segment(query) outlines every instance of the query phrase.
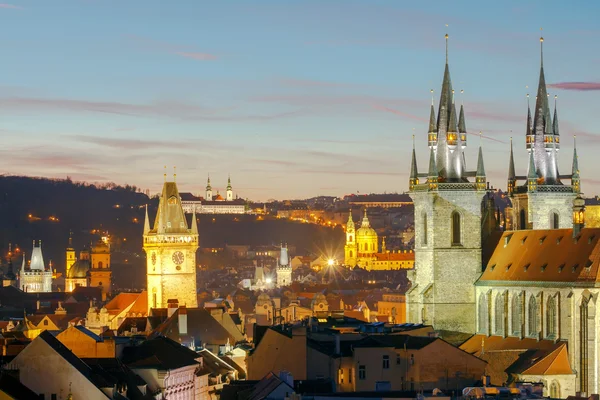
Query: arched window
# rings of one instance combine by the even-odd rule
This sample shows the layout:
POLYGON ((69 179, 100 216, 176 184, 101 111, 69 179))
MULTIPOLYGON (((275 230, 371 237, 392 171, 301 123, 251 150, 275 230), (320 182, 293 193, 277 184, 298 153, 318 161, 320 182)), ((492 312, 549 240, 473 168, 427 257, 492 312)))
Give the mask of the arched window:
POLYGON ((451 218, 452 224, 452 245, 460 245, 461 243, 461 217, 459 213, 455 211, 452 214, 451 218))
POLYGON ((522 327, 522 294, 518 294, 513 296, 512 300, 511 311, 511 316, 512 334, 515 336, 520 336, 522 327))
POLYGON ((478 308, 479 332, 483 334, 488 334, 488 322, 489 318, 488 315, 488 304, 487 297, 483 292, 479 297, 479 301, 478 308))
POLYGON ((98 263, 98 268, 103 268, 103 264, 100 260, 98 263))
POLYGON ((529 315, 528 316, 528 333, 530 337, 536 337, 539 331, 538 328, 538 317, 537 302, 535 296, 531 296, 529 301, 528 310, 529 315))
POLYGON ((527 224, 526 223, 526 214, 524 209, 522 209, 520 210, 519 223, 519 229, 523 230, 526 229, 527 224))
POLYGON ((551 220, 551 229, 559 229, 559 214, 556 212, 552 212, 550 216, 551 220))
POLYGON ((557 334, 557 323, 556 302, 554 297, 550 297, 547 302, 546 315, 546 336, 550 338, 555 338, 557 334))
POLYGON ((550 386, 549 396, 553 399, 559 399, 561 398, 560 393, 560 386, 557 381, 553 381, 550 386))
POLYGON ((504 335, 504 294, 496 294, 495 306, 494 331, 496 335, 504 335))
POLYGON ((353 252, 351 249, 349 252, 349 257, 353 257, 353 252))
POLYGON ((428 244, 428 237, 427 218, 427 214, 425 213, 423 213, 422 219, 423 235, 423 239, 422 243, 424 246, 428 244))
POLYGON ((351 234, 349 237, 349 242, 352 242, 353 241, 353 237, 351 234))

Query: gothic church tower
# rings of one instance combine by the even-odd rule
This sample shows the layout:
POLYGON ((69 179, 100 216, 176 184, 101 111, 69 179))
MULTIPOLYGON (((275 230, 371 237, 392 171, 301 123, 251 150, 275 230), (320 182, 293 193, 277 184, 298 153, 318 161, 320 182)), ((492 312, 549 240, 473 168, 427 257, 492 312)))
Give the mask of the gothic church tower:
POLYGON ((176 183, 165 181, 159 203, 158 209, 153 228, 151 230, 147 210, 146 211, 143 239, 143 247, 147 257, 147 282, 148 308, 166 308, 168 300, 177 299, 180 304, 192 308, 197 307, 196 279, 196 252, 198 248, 198 232, 195 213, 194 211, 190 228, 187 224, 181 202, 176 183))
POLYGON ((533 120, 528 106, 526 132, 525 137, 526 141, 528 171, 526 176, 516 176, 513 152, 511 139, 507 190, 512 202, 512 230, 531 229, 551 229, 573 228, 572 212, 574 200, 580 192, 580 178, 576 150, 574 149, 572 173, 567 175, 559 175, 557 158, 560 147, 560 140, 557 107, 555 97, 554 116, 551 116, 544 73, 543 58, 543 38, 540 38, 541 61, 538 87, 533 120), (563 180, 571 180, 571 185, 564 185, 563 180), (517 186, 517 180, 525 181, 522 185, 517 186))
POLYGON ((281 288, 282 287, 289 286, 292 282, 292 268, 290 260, 288 254, 288 250, 287 246, 282 245, 280 252, 280 259, 276 271, 276 279, 277 287, 281 288))
POLYGON ((407 294, 407 322, 432 324, 435 330, 448 330, 466 332, 475 332, 476 308, 474 284, 481 273, 482 209, 482 200, 486 192, 486 179, 481 146, 479 150, 476 170, 470 171, 466 169, 465 151, 467 146, 467 133, 463 105, 457 114, 448 63, 448 37, 446 34, 446 62, 436 121, 433 103, 430 112, 430 120, 428 132, 429 162, 428 173, 418 173, 415 150, 413 145, 411 171, 409 181, 410 195, 414 202, 415 222, 415 270, 410 278, 412 285, 407 294))

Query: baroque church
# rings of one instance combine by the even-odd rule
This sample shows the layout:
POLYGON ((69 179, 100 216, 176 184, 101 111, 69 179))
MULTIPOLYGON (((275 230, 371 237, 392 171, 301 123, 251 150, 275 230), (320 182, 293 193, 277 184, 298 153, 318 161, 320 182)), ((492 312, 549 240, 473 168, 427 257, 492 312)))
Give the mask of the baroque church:
POLYGON ((108 243, 100 239, 91 247, 91 251, 87 249, 80 250, 79 258, 76 257, 76 253, 72 243, 72 237, 70 237, 68 246, 66 250, 66 263, 65 292, 72 292, 77 286, 88 287, 100 287, 102 291, 102 300, 105 301, 112 291, 112 273, 110 265, 110 248, 108 243))
POLYGON ((491 377, 492 384, 503 385, 526 381, 544 383, 544 394, 558 399, 580 392, 587 394, 598 393, 600 368, 597 337, 600 315, 596 310, 600 277, 600 229, 584 228, 584 201, 580 195, 581 191, 577 154, 574 148, 571 173, 560 175, 558 165, 558 156, 561 143, 556 102, 552 116, 548 99, 542 53, 537 94, 533 114, 528 108, 524 139, 526 151, 519 164, 527 169, 525 175, 517 175, 511 138, 507 188, 512 204, 512 230, 499 232, 494 215, 494 207, 488 195, 482 150, 480 145, 475 170, 466 169, 467 132, 463 105, 458 113, 455 105, 446 49, 446 62, 437 115, 432 104, 428 135, 429 163, 427 172, 419 173, 413 147, 409 185, 415 208, 415 270, 410 278, 412 286, 406 293, 408 322, 431 324, 438 332, 461 332, 472 335, 460 348, 483 358, 500 371, 491 377))
POLYGON ((27 264, 25 253, 23 253, 23 259, 22 266, 19 273, 19 288, 25 292, 52 292, 52 287, 53 273, 50 267, 46 267, 42 253, 41 242, 42 241, 34 242, 30 260, 27 264))

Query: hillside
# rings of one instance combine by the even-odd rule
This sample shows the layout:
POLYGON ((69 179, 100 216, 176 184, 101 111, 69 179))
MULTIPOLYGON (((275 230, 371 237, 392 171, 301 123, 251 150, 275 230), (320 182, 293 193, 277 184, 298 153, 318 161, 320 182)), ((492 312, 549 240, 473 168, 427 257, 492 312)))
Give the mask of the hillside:
MULTIPOLYGON (((113 254, 112 264, 117 285, 124 287, 142 287, 144 283, 145 256, 142 250, 142 234, 145 204, 149 206, 150 219, 153 221, 158 201, 138 192, 134 186, 121 187, 114 185, 99 186, 63 180, 8 176, 0 176, 0 254, 7 255, 9 242, 30 254, 32 240, 41 240, 46 264, 51 260, 58 272, 64 271, 64 250, 68 242, 69 232, 73 231, 73 242, 77 250, 94 241, 107 232, 111 235, 113 254)), ((275 219, 258 220, 255 216, 199 215, 198 220, 201 247, 223 247, 227 244, 248 244, 252 245, 275 244, 284 241, 296 246, 299 252, 330 253, 342 250, 344 237, 342 230, 275 219)), ((13 262, 20 263, 20 257, 13 262)))

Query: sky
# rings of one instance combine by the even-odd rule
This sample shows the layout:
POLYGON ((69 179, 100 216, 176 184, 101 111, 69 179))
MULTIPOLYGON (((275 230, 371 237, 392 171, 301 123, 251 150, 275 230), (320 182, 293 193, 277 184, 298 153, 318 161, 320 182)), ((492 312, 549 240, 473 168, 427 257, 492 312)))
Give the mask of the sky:
POLYGON ((457 102, 464 103, 469 140, 466 156, 468 169, 475 168, 480 130, 488 179, 494 187, 505 189, 510 136, 514 137, 516 174, 525 175, 527 164, 525 141, 527 93, 536 94, 540 61, 540 33, 544 36, 544 68, 552 100, 556 94, 562 146, 559 157, 560 173, 571 173, 573 138, 576 134, 583 191, 588 197, 600 193, 596 159, 600 146, 600 129, 597 120, 600 103, 600 2, 528 1, 341 1, 60 0, 0 0, 0 174, 71 178, 75 181, 128 183, 155 193, 161 189, 165 165, 170 179, 175 168, 180 192, 202 193, 209 173, 214 189, 224 191, 230 174, 235 194, 258 201, 356 193, 406 192, 414 132, 420 170, 428 165, 427 136, 431 88, 437 108, 445 60, 445 33, 449 34, 449 65, 457 102))

